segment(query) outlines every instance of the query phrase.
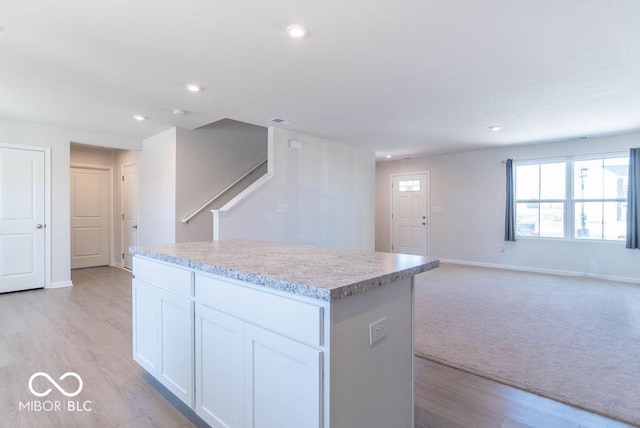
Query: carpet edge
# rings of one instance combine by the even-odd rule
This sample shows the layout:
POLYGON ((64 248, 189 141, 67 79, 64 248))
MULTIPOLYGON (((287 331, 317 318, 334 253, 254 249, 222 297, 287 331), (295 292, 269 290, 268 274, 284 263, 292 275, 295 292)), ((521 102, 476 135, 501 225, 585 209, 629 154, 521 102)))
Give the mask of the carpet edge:
POLYGON ((606 417, 618 421, 636 426, 640 426, 640 420, 635 421, 627 419, 620 419, 620 415, 613 415, 604 411, 595 410, 570 401, 563 397, 553 396, 545 391, 526 385, 515 382, 490 373, 486 373, 481 370, 454 363, 437 357, 426 354, 416 350, 414 354, 418 357, 460 370, 518 389, 574 407, 584 411, 606 417))

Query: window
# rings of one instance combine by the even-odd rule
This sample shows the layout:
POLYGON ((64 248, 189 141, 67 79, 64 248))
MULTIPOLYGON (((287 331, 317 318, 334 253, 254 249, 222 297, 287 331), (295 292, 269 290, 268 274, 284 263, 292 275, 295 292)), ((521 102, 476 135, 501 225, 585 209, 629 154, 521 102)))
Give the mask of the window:
POLYGON ((628 175, 628 157, 576 161, 573 164, 573 184, 574 238, 579 239, 614 240, 626 240, 626 219, 628 175))
POLYGON ((421 183, 420 180, 403 180, 398 182, 398 190, 399 192, 420 191, 421 187, 421 183))
POLYGON ((565 162, 547 163, 516 166, 516 234, 522 236, 556 237, 561 238, 565 236, 566 188, 565 184, 566 170, 565 162))
POLYGON ((596 158, 575 157, 567 159, 535 163, 525 162, 516 164, 514 169, 515 179, 516 236, 526 236, 548 238, 569 238, 585 240, 606 240, 621 241, 626 239, 626 222, 628 174, 628 157, 621 155, 596 158))

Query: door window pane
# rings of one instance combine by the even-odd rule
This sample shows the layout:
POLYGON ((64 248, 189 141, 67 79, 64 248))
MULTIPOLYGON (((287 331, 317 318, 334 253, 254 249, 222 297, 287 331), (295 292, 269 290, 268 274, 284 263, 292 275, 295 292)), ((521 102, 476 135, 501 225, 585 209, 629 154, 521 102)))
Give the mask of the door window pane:
POLYGON ((398 182, 398 191, 401 192, 416 191, 420 191, 421 187, 421 180, 403 180, 398 182))

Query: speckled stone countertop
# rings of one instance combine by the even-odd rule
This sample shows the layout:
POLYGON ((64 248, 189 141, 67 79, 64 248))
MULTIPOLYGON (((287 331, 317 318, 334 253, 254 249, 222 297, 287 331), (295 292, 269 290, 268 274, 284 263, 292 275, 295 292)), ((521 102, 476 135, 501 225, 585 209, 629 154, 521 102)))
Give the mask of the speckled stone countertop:
POLYGON ((211 273, 282 291, 327 301, 333 301, 348 296, 364 292, 390 283, 398 279, 412 276, 439 267, 439 261, 419 256, 372 252, 247 240, 228 240, 139 247, 131 247, 130 253, 178 265, 199 271, 211 273))

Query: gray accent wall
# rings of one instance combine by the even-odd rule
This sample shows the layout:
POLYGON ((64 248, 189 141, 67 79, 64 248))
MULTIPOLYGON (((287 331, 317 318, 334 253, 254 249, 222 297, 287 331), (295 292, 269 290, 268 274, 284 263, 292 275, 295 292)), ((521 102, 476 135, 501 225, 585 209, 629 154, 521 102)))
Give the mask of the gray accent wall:
POLYGON ((255 172, 228 191, 222 198, 206 208, 186 224, 181 221, 261 161, 267 157, 267 128, 225 119, 194 130, 173 128, 144 140, 139 164, 139 245, 148 245, 211 240, 213 234, 211 209, 221 205, 263 174, 266 167, 255 172))
POLYGON ((266 164, 224 194, 221 198, 205 209, 186 224, 180 221, 267 157, 267 128, 227 119, 225 119, 194 130, 177 129, 176 168, 175 243, 212 240, 212 228, 211 209, 218 208, 266 172, 266 164))

